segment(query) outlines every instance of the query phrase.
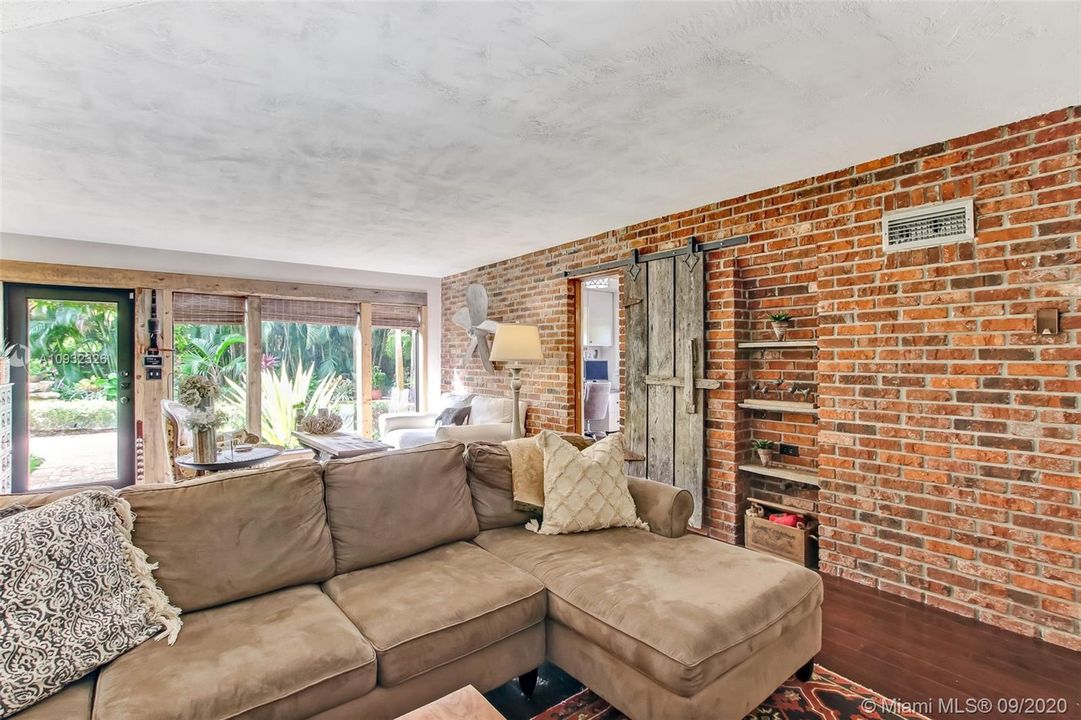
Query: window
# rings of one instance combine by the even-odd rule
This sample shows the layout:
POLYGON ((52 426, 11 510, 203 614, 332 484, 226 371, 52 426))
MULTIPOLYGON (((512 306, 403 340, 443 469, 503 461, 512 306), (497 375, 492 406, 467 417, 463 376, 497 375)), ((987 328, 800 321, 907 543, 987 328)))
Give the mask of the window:
POLYGON ((246 425, 246 342, 244 326, 245 302, 244 297, 174 293, 173 300, 174 398, 176 389, 184 378, 194 375, 206 375, 217 383, 222 393, 216 405, 228 418, 226 429, 233 430, 243 429, 246 425))
POLYGON ((388 412, 405 412, 417 410, 417 332, 419 328, 419 309, 414 306, 384 305, 372 305, 372 339, 371 346, 372 380, 372 403, 371 408, 373 433, 378 434, 379 417, 388 412))
POLYGON ((292 448, 300 446, 292 435, 298 417, 325 407, 342 417, 344 430, 377 433, 378 417, 385 412, 402 412, 419 410, 418 394, 423 368, 419 360, 421 307, 406 305, 371 304, 371 338, 360 339, 361 307, 358 303, 264 297, 238 297, 175 292, 173 298, 174 393, 181 380, 194 374, 209 376, 222 390, 215 408, 226 412, 228 430, 242 429, 254 422, 262 442, 292 448), (363 361, 371 372, 372 403, 366 403, 359 389, 361 370, 358 348, 364 348, 363 361), (261 350, 249 358, 248 343, 261 350))
POLYGON ((269 298, 262 300, 261 434, 265 442, 291 447, 298 446, 291 434, 298 414, 313 414, 320 408, 327 408, 343 417, 343 429, 356 430, 356 393, 357 379, 355 353, 358 308, 356 304, 269 298))

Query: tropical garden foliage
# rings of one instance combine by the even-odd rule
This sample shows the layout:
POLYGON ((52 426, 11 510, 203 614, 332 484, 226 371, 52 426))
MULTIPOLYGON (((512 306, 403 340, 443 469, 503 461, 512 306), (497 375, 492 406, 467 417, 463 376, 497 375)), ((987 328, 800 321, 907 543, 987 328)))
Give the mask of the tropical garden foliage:
POLYGON ((58 393, 61 399, 116 399, 117 345, 117 329, 118 319, 116 306, 109 303, 90 303, 83 301, 46 300, 35 299, 30 303, 28 333, 30 356, 29 374, 35 381, 48 383, 50 391, 58 393))
POLYGON ((116 306, 109 303, 34 299, 29 306, 28 340, 29 348, 29 375, 35 392, 29 408, 29 428, 35 435, 110 429, 116 427, 117 369, 117 336, 118 318, 116 306))
MULTIPOLYGON (((345 428, 355 428, 356 375, 355 356, 355 329, 351 327, 310 323, 264 322, 262 326, 263 350, 261 368, 261 434, 265 442, 286 446, 296 444, 291 435, 298 409, 309 415, 324 406, 343 416, 345 428)), ((197 373, 216 379, 224 389, 216 407, 227 414, 227 430, 244 427, 246 362, 243 331, 239 326, 178 324, 174 327, 175 379, 178 384, 186 377, 197 373)), ((372 357, 372 386, 374 398, 390 397, 397 386, 401 395, 407 395, 413 388, 413 331, 373 328, 372 357)), ((372 404, 376 416, 387 410, 388 401, 378 401, 372 404)))

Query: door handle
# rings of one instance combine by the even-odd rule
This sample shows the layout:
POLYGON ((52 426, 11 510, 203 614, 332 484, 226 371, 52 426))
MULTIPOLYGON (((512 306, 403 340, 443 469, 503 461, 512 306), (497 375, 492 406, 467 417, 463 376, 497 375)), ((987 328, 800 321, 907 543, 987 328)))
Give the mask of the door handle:
POLYGON ((121 396, 119 399, 120 404, 127 404, 131 401, 130 400, 129 398, 125 396, 121 396))

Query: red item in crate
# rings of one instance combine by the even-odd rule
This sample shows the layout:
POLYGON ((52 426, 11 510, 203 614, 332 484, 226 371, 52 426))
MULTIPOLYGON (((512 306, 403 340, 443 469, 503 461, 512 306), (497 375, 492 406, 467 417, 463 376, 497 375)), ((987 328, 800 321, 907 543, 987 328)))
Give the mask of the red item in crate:
POLYGON ((781 513, 779 514, 773 514, 769 516, 769 520, 773 522, 791 527, 797 527, 802 521, 802 517, 798 515, 790 513, 781 513))

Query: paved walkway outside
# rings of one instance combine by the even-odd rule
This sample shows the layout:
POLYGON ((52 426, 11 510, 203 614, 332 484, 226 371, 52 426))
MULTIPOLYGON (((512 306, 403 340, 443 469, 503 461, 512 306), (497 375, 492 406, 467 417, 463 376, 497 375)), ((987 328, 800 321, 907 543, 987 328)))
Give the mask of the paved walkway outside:
POLYGON ((44 459, 41 466, 30 475, 30 491, 40 488, 76 484, 114 481, 117 476, 117 431, 30 437, 30 454, 44 459))

